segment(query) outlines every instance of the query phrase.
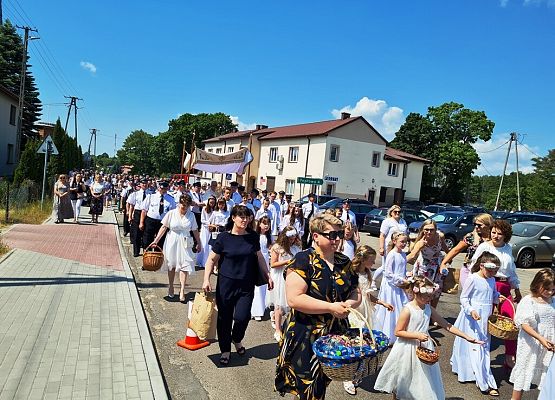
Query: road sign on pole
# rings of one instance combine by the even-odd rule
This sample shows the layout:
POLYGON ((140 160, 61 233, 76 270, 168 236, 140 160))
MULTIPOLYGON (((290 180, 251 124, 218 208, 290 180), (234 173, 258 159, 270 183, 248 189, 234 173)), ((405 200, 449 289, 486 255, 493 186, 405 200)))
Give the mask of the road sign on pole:
POLYGON ((44 140, 37 151, 37 153, 41 154, 45 154, 48 152, 51 154, 58 155, 59 153, 57 149, 51 136, 49 134, 44 140), (50 148, 49 150, 49 146, 50 144, 50 148))
POLYGON ((303 184, 318 185, 323 185, 323 179, 318 178, 302 177, 297 177, 297 183, 303 184))

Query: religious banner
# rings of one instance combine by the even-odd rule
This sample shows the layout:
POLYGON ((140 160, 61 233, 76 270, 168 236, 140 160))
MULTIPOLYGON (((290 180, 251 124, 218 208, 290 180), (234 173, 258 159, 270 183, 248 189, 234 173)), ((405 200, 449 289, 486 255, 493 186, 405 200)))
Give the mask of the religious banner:
POLYGON ((195 149, 193 156, 192 168, 207 172, 224 174, 225 173, 230 173, 243 174, 245 167, 253 160, 253 156, 246 147, 239 150, 239 151, 222 155, 215 154, 199 149, 195 149))

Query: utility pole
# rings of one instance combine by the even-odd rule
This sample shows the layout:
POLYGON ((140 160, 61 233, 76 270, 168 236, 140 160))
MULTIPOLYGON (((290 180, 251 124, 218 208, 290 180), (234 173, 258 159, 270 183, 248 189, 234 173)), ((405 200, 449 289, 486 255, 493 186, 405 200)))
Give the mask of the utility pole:
MULTIPOLYGON (((497 211, 501 192, 503 182, 505 174, 509 156, 511 148, 512 142, 515 141, 515 149, 516 147, 517 135, 514 131, 511 135, 504 165, 503 173, 501 177, 500 185, 498 191, 496 202, 495 206, 494 211, 497 211)), ((518 203, 518 207, 520 211, 520 194, 519 190, 518 171, 518 152, 517 154, 517 181, 518 203)))
POLYGON ((17 162, 20 157, 22 136, 23 112, 24 105, 25 87, 26 70, 27 66, 27 61, 28 41, 31 40, 38 39, 38 37, 29 37, 29 32, 38 32, 38 30, 31 28, 27 26, 20 26, 16 25, 16 27, 20 29, 24 29, 24 42, 21 66, 20 81, 19 95, 18 104, 18 118, 17 129, 16 142, 16 146, 15 153, 17 162))
POLYGON ((77 143, 77 134, 78 130, 77 123, 77 100, 81 100, 82 101, 83 99, 73 96, 64 96, 65 98, 70 99, 69 107, 68 108, 68 112, 64 128, 64 130, 67 135, 67 129, 72 107, 74 107, 74 121, 75 127, 74 138, 77 143))
POLYGON ((4 24, 3 23, 3 13, 2 0, 0 0, 0 25, 4 24))
POLYGON ((99 130, 95 129, 97 128, 94 128, 90 129, 91 133, 91 137, 89 142, 88 151, 89 157, 91 157, 91 143, 95 143, 93 145, 94 162, 95 163, 90 166, 94 166, 94 170, 96 171, 96 134, 99 130))
POLYGON ((521 211, 521 200, 520 196, 519 175, 519 165, 518 152, 518 148, 517 144, 518 142, 516 133, 512 133, 512 137, 514 137, 515 144, 516 164, 516 175, 517 195, 518 207, 518 211, 521 211))

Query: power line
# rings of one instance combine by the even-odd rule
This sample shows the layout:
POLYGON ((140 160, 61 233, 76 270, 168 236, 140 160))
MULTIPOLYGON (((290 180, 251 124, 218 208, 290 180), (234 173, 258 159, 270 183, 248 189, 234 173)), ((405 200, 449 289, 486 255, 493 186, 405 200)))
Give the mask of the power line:
POLYGON ((477 150, 477 153, 482 154, 492 152, 497 150, 504 146, 508 143, 509 143, 510 139, 508 140, 499 146, 493 149, 489 150, 487 150, 479 152, 477 150))
POLYGON ((526 149, 532 154, 539 158, 543 158, 544 157, 539 155, 533 151, 526 145, 521 141, 518 141, 518 143, 524 147, 526 149))

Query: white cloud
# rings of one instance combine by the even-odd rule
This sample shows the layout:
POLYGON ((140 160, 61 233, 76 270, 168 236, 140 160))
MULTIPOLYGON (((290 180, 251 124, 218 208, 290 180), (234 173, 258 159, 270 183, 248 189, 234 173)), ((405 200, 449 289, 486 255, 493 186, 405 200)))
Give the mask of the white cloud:
POLYGON ((90 74, 95 74, 97 70, 97 68, 93 63, 86 61, 82 61, 81 60, 80 65, 83 69, 87 70, 92 73, 90 74))
POLYGON ((239 131, 248 130, 252 130, 256 129, 256 123, 245 123, 241 121, 240 121, 238 116, 230 116, 230 118, 233 124, 236 124, 239 130, 239 131))
POLYGON ((403 123, 405 119, 402 108, 388 105, 386 101, 370 99, 365 96, 358 101, 354 107, 345 106, 340 109, 333 109, 331 112, 334 117, 339 118, 342 112, 350 113, 353 116, 362 116, 383 136, 388 140, 393 139, 395 134, 403 123))
POLYGON ((505 8, 508 2, 508 0, 500 0, 500 6, 504 8, 504 6, 505 8))
MULTIPOLYGON (((502 175, 503 169, 508 147, 509 133, 494 137, 488 142, 479 141, 473 145, 477 152, 481 160, 481 164, 473 173, 478 176, 489 175, 502 175)), ((540 154, 541 150, 536 147, 527 146, 530 150, 520 144, 518 145, 519 167, 519 172, 524 173, 530 173, 534 170, 531 159, 537 157, 531 151, 540 154)), ((506 175, 512 172, 516 172, 516 160, 515 145, 513 141, 506 169, 506 175)))

